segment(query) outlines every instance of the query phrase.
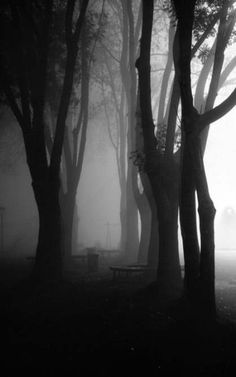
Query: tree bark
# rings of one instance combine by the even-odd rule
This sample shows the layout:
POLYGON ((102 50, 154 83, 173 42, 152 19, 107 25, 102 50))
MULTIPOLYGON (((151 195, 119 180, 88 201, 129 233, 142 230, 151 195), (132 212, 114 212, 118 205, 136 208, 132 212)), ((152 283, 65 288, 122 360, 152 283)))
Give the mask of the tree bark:
POLYGON ((151 218, 150 208, 145 194, 144 193, 139 195, 139 196, 138 202, 137 200, 140 217, 141 228, 140 237, 139 248, 138 253, 138 257, 137 259, 139 264, 146 264, 147 262, 147 254, 150 240, 151 218))
POLYGON ((197 232, 196 211, 195 182, 191 159, 191 146, 187 137, 186 136, 184 143, 182 143, 183 154, 182 161, 181 181, 180 204, 180 217, 181 229, 183 244, 185 271, 184 280, 186 291, 192 291, 197 285, 199 277, 199 272, 200 254, 198 236, 197 232))
POLYGON ((180 268, 175 270, 176 274, 172 272, 173 265, 179 267, 178 261, 178 251, 176 254, 176 247, 173 248, 172 240, 177 246, 177 218, 174 217, 176 223, 171 224, 171 216, 173 216, 172 207, 173 202, 177 205, 176 192, 177 194, 176 186, 172 192, 173 183, 176 184, 175 179, 176 179, 174 165, 168 163, 157 149, 157 141, 155 137, 151 103, 150 68, 150 50, 152 26, 153 8, 153 1, 147 1, 143 0, 143 22, 140 52, 140 56, 136 63, 139 75, 140 95, 140 102, 144 147, 144 170, 148 177, 152 190, 157 212, 159 227, 158 231, 159 235, 159 258, 157 276, 157 289, 159 286, 159 294, 176 296, 176 292, 171 288, 178 287, 178 282, 181 282, 180 268))
POLYGON ((38 243, 36 251, 36 259, 33 272, 33 277, 37 280, 61 279, 62 275, 62 265, 61 242, 61 215, 59 201, 59 182, 53 181, 49 178, 41 181, 33 181, 32 185, 39 213, 39 230, 38 243))
POLYGON ((168 85, 169 80, 173 64, 173 55, 172 57, 173 51, 173 44, 175 32, 175 28, 171 22, 170 23, 169 27, 168 50, 168 56, 163 76, 162 81, 161 87, 160 96, 158 107, 158 113, 157 124, 159 124, 166 120, 165 119, 164 114, 165 114, 166 98, 167 91, 168 85))
POLYGON ((199 121, 203 116, 198 114, 196 110, 193 106, 193 100, 191 88, 191 70, 190 66, 191 56, 191 47, 192 29, 194 16, 195 0, 190 1, 187 5, 182 1, 178 2, 177 0, 174 2, 178 20, 179 53, 175 55, 175 67, 180 83, 182 107, 182 130, 184 138, 182 162, 181 199, 180 203, 181 217, 181 227, 183 238, 185 262, 185 284, 186 292, 194 301, 203 304, 200 309, 204 309, 204 314, 215 316, 214 264, 214 223, 215 209, 209 194, 204 167, 200 138, 200 128, 199 121), (201 246, 200 263, 198 268, 197 251, 197 235, 195 207, 195 189, 198 197, 201 246), (194 271, 190 276, 191 267, 194 271), (199 279, 200 285, 196 283, 199 279))
POLYGON ((193 162, 196 185, 199 207, 198 207, 200 227, 201 248, 200 261, 200 288, 201 292, 200 299, 206 310, 206 312, 214 317, 216 314, 215 291, 215 256, 214 233, 214 220, 216 211, 213 203, 210 197, 208 187, 204 166, 202 148, 200 136, 195 136, 194 145, 193 144, 191 150, 193 157, 193 162))
POLYGON ((76 193, 74 194, 68 192, 65 194, 63 194, 61 202, 62 216, 62 225, 63 251, 63 255, 66 261, 68 259, 72 256, 73 235, 74 229, 73 225, 74 221, 75 203, 76 199, 76 193))
POLYGON ((130 158, 131 154, 134 149, 135 139, 135 124, 136 92, 136 78, 135 65, 134 24, 132 7, 132 3, 122 1, 123 17, 123 45, 120 68, 123 85, 125 89, 127 103, 128 119, 127 148, 127 190, 126 194, 127 226, 126 253, 126 258, 128 262, 135 262, 137 258, 139 246, 138 217, 138 210, 136 200, 136 195, 138 195, 137 182, 137 170, 130 158), (127 33, 129 37, 127 41, 127 33))

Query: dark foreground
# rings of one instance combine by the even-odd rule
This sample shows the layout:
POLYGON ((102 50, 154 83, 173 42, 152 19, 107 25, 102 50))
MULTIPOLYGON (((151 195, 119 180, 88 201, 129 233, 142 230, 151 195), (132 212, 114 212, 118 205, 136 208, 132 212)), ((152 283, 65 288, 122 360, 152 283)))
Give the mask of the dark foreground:
POLYGON ((2 377, 9 377, 18 375, 27 376, 86 376, 109 377, 118 376, 129 377, 141 375, 146 376, 187 376, 191 377, 232 376, 236 370, 236 329, 230 321, 225 321, 223 316, 215 323, 206 322, 198 316, 197 310, 191 318, 186 316, 186 305, 180 304, 177 310, 175 305, 159 305, 155 297, 155 291, 138 279, 114 282, 109 274, 86 277, 76 279, 74 273, 68 272, 65 281, 35 287, 26 280, 28 272, 24 265, 7 263, 1 265, 1 339, 3 360, 0 368, 2 377))

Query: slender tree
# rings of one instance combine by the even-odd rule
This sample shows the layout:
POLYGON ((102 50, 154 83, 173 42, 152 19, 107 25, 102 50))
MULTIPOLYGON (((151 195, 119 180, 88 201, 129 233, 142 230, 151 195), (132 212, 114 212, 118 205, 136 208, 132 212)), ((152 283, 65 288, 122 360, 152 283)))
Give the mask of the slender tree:
MULTIPOLYGON (((121 190, 120 210, 121 228, 121 248, 127 261, 136 261, 139 245, 137 197, 138 195, 137 176, 137 172, 130 158, 131 153, 134 149, 134 138, 136 95, 136 74, 134 64, 135 57, 137 49, 141 17, 141 7, 138 13, 134 18, 134 10, 131 2, 122 1, 118 1, 108 2, 112 9, 112 15, 116 11, 116 21, 118 19, 117 27, 119 27, 121 38, 120 44, 117 45, 117 33, 113 42, 113 48, 107 47, 111 32, 106 42, 101 44, 104 54, 104 61, 109 80, 103 76, 103 93, 106 93, 104 82, 110 86, 113 102, 113 106, 117 115, 113 124, 119 122, 119 127, 116 133, 116 138, 111 139, 116 155, 119 181, 121 190)), ((105 103, 106 108, 105 115, 111 126, 111 117, 107 112, 108 107, 105 103)), ((112 136, 111 131, 108 135, 112 136)), ((108 95, 106 98, 109 101, 108 95)))

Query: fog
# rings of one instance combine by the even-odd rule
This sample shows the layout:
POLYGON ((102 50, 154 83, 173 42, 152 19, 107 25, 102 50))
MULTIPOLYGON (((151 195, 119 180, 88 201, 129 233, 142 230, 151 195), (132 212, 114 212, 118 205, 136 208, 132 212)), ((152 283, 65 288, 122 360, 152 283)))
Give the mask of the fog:
POLYGON ((84 166, 78 190, 77 199, 77 203, 79 211, 79 242, 85 246, 99 246, 105 248, 118 248, 120 233, 119 208, 120 193, 115 156, 110 144, 105 126, 102 117, 97 119, 95 123, 89 125, 88 140, 85 155, 84 166))
POLYGON ((29 1, 21 8, 20 2, 3 2, 0 8, 1 21, 0 60, 0 280, 2 339, 7 377, 23 371, 24 375, 39 376, 63 374, 67 376, 135 376, 142 371, 144 376, 191 376, 230 375, 231 367, 235 372, 236 318, 236 107, 210 126, 204 158, 209 192, 215 207, 215 266, 212 257, 211 206, 202 172, 195 171, 202 163, 197 127, 205 126, 203 112, 213 109, 211 114, 216 115, 215 107, 229 97, 236 84, 235 28, 236 22, 236 2, 193 2, 163 1, 86 0, 82 1, 29 1), (199 259, 193 218, 192 197, 194 186, 201 200, 200 217, 196 211, 199 236, 199 217, 206 225, 206 231, 201 233, 205 246, 199 259), (183 217, 183 231, 186 235, 186 265, 184 259, 180 221, 177 225, 179 192, 187 197, 182 201, 183 217), (185 151, 181 156, 181 137, 186 137, 185 151), (192 43, 190 26, 193 18, 192 43))
MULTIPOLYGON (((120 193, 114 153, 110 147, 103 118, 99 119, 94 122, 90 122, 88 132, 88 139, 81 179, 78 189, 77 198, 79 221, 78 241, 79 248, 95 246, 106 248, 118 248, 120 232, 119 215, 119 201, 120 193)), ((17 256, 34 255, 37 242, 38 224, 38 215, 31 185, 31 180, 25 158, 21 135, 15 122, 11 115, 7 113, 1 123, 9 122, 9 130, 5 126, 1 142, 1 154, 2 160, 0 174, 1 187, 0 192, 0 206, 4 207, 3 216, 3 237, 4 249, 1 253, 8 257, 17 256), (11 163, 6 163, 8 157, 11 163)))
MULTIPOLYGON (((120 234, 119 207, 120 193, 115 156, 110 144, 102 115, 89 124, 87 146, 81 180, 78 188, 77 199, 79 222, 78 240, 79 248, 95 246, 105 248, 118 248, 120 234)), ((0 206, 4 208, 3 216, 4 246, 4 254, 9 256, 34 255, 37 241, 38 223, 37 210, 34 199, 29 172, 26 163, 21 137, 17 127, 11 115, 7 115, 7 121, 11 123, 9 130, 5 127, 1 142, 1 172, 0 206), (8 154, 11 163, 6 163, 8 154)), ((220 255, 222 249, 236 249, 236 224, 234 215, 236 211, 236 176, 234 162, 236 158, 236 131, 235 124, 236 110, 233 110, 221 120, 211 126, 204 160, 208 179, 210 193, 216 207, 215 230, 216 256, 220 255)), ((5 117, 2 122, 7 122, 5 117)))
MULTIPOLYGON (((115 154, 108 136, 107 123, 102 104, 97 112, 89 120, 86 147, 82 173, 77 192, 77 204, 79 220, 77 246, 73 253, 79 252, 83 248, 92 246, 111 249, 119 249, 120 233, 120 217, 119 212, 120 192, 115 154)), ((2 216, 3 221, 2 228, 3 249, 0 254, 8 256, 34 255, 37 242, 38 224, 38 216, 32 189, 30 176, 26 162, 22 138, 18 127, 11 113, 4 108, 1 118, 0 145, 0 177, 1 181, 0 194, 0 207, 3 207, 2 216)), ((235 125, 236 111, 235 109, 211 126, 204 158, 210 193, 216 208, 215 231, 216 257, 226 249, 229 250, 236 249, 236 225, 234 215, 236 211, 236 174, 234 164, 236 157, 236 129, 235 125)), ((163 54, 157 55, 153 59, 153 67, 157 69, 157 73, 153 72, 153 89, 155 89, 154 97, 158 95, 163 71, 158 67, 165 67, 167 57, 163 54)), ((167 53, 167 30, 160 22, 160 28, 158 36, 158 48, 167 53)), ((218 94, 216 104, 220 103, 231 92, 233 85, 226 85, 218 94)), ((198 77, 197 73, 201 65, 197 59, 193 62, 194 80, 198 77)), ((234 52, 235 46, 228 46, 225 61, 229 61, 234 52)), ((91 91, 91 101, 96 102, 99 95, 95 85, 91 91)), ((179 234, 180 251, 181 261, 183 262, 181 235, 179 234)), ((235 67, 228 79, 229 82, 235 79, 235 67)), ((102 58, 98 56, 98 61, 102 58)), ((157 110, 154 105, 156 115, 157 110)))

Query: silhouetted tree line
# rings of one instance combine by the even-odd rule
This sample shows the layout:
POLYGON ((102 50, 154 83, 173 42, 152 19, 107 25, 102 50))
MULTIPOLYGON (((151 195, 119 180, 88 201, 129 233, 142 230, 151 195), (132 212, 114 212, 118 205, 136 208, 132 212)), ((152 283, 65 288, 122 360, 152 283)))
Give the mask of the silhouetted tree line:
POLYGON ((121 196, 120 205, 121 235, 120 247, 126 262, 146 263, 156 268, 155 284, 160 294, 172 296, 179 295, 183 285, 186 296, 199 300, 210 314, 215 314, 214 263, 214 225, 215 209, 209 193, 203 160, 209 125, 226 114, 236 103, 236 90, 219 105, 214 107, 218 91, 225 83, 236 63, 235 57, 224 67, 224 52, 228 44, 233 43, 236 14, 233 0, 221 1, 180 0, 166 1, 143 0, 139 2, 110 0, 100 2, 100 6, 93 0, 52 1, 28 0, 23 2, 13 1, 3 1, 0 6, 1 39, 0 64, 1 98, 11 108, 22 131, 28 165, 39 216, 39 234, 33 276, 37 279, 57 279, 62 277, 63 261, 72 254, 73 226, 77 191, 82 169, 89 115, 91 70, 94 63, 93 79, 100 87, 102 98, 99 106, 103 105, 111 143, 115 151, 121 196), (153 86, 154 77, 151 67, 154 45, 163 27, 160 20, 169 17, 168 48, 166 63, 159 86, 159 95, 154 102, 153 86), (194 95, 191 80, 191 60, 197 56, 202 64, 194 95), (184 283, 181 276, 178 245, 178 215, 180 220, 184 254, 184 283), (199 245, 196 206, 197 196, 200 239, 199 245), (141 234, 139 239, 138 226, 138 212, 140 216, 141 234), (209 47, 207 43, 208 37, 214 38, 214 43, 209 47), (206 94, 206 83, 210 77, 210 84, 206 94), (155 121, 153 114, 155 107, 157 116, 155 121), (174 78, 171 74, 174 65, 174 78))

